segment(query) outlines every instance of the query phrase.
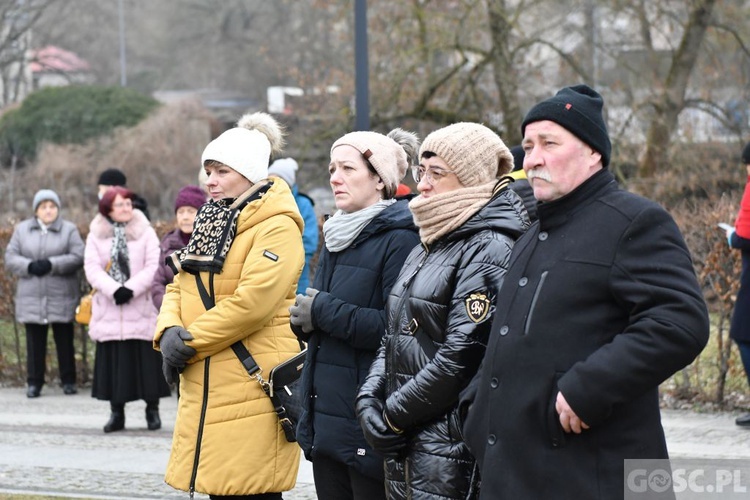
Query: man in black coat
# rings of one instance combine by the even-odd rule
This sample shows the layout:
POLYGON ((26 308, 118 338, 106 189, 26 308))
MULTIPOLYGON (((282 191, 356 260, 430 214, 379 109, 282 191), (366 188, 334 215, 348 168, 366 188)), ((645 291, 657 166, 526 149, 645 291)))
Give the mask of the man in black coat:
POLYGON ((523 120, 524 169, 538 199, 538 222, 515 243, 510 268, 496 302, 497 308, 483 366, 463 396, 461 407, 468 411, 463 427, 465 438, 481 467, 481 497, 489 499, 616 499, 624 496, 624 459, 667 459, 667 449, 660 418, 658 385, 693 360, 706 344, 709 332, 708 314, 684 239, 670 215, 655 203, 620 189, 608 169, 611 145, 602 114, 602 96, 584 84, 563 89, 553 97, 534 106, 523 120))

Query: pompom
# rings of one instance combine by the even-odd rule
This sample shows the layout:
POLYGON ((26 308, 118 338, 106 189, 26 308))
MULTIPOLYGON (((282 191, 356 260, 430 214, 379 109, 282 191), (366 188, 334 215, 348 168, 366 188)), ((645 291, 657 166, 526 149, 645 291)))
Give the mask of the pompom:
POLYGON ((286 132, 283 126, 276 121, 272 116, 264 112, 256 112, 243 115, 238 121, 236 126, 252 130, 256 130, 266 136, 271 146, 271 152, 273 156, 279 155, 282 151, 285 144, 285 136, 286 132))

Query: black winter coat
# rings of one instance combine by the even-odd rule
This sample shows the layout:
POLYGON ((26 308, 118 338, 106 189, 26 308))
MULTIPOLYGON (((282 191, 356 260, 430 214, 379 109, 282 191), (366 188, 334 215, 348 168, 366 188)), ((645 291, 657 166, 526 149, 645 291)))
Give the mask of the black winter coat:
POLYGON ((298 441, 308 460, 323 456, 339 461, 370 477, 383 479, 383 459, 370 448, 365 441, 354 411, 357 390, 364 380, 385 332, 385 306, 388 295, 409 252, 420 242, 407 201, 403 199, 386 208, 368 224, 349 247, 341 252, 331 253, 323 246, 312 286, 319 291, 312 304, 313 332, 308 336, 296 327, 292 328, 300 338, 308 342, 308 352, 302 378, 305 407, 298 429, 298 441))
POLYGON ((384 406, 390 422, 410 437, 400 459, 386 458, 386 488, 389 499, 461 499, 475 497, 471 487, 474 460, 462 439, 455 412, 460 393, 476 373, 485 351, 496 297, 506 272, 513 243, 529 227, 528 217, 520 197, 510 189, 505 189, 460 227, 436 241, 428 250, 421 246, 414 249, 408 258, 388 300, 388 329, 384 343, 359 394, 357 404, 358 412, 375 405, 384 406), (405 331, 412 316, 424 334, 405 331))
POLYGON ((742 266, 740 281, 740 287, 737 296, 732 317, 730 332, 730 337, 736 341, 750 343, 750 239, 742 238, 734 232, 731 237, 730 242, 731 247, 741 250, 742 266))
POLYGON ((539 220, 514 246, 510 269, 497 301, 497 309, 483 366, 462 399, 461 406, 471 405, 463 428, 466 440, 481 466, 481 499, 623 499, 623 459, 656 459, 668 457, 660 418, 658 384, 695 359, 707 342, 709 331, 707 310, 687 248, 676 224, 665 210, 653 202, 619 189, 611 172, 603 169, 566 197, 538 206, 539 220), (588 429, 579 434, 564 433, 554 404, 559 390, 588 429))

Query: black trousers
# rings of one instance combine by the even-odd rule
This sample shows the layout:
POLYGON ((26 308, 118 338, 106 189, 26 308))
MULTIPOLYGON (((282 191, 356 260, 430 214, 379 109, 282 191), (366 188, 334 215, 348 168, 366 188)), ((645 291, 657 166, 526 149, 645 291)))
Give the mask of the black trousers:
MULTIPOLYGON (((26 323, 27 369, 27 384, 43 387, 45 380, 48 329, 48 325, 44 324, 26 323)), ((62 384, 76 384, 76 371, 74 345, 74 323, 51 323, 55 343, 60 377, 62 384)))
POLYGON ((384 481, 367 476, 341 462, 325 457, 317 457, 312 461, 316 493, 319 500, 386 500, 384 481))

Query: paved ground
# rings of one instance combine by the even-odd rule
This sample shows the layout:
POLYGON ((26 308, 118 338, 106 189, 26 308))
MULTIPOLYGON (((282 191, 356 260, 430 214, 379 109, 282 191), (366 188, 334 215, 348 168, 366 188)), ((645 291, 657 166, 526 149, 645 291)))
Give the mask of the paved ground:
MULTIPOLYGON (((172 489, 163 483, 163 473, 168 457, 177 398, 162 399, 161 414, 164 427, 152 433, 146 429, 143 402, 133 403, 126 406, 126 431, 105 435, 101 429, 108 417, 108 404, 91 399, 88 389, 74 396, 64 396, 60 389, 45 387, 41 398, 28 400, 22 388, 0 388, 0 499, 6 498, 8 493, 32 493, 84 498, 117 499, 187 499, 187 494, 172 489)), ((735 415, 725 413, 701 414, 685 411, 665 410, 662 417, 672 458, 735 458, 750 459, 750 429, 738 429, 734 423, 735 415)), ((316 499, 310 465, 303 458, 296 489, 283 495, 286 500, 307 500, 316 499)), ((196 495, 196 499, 207 499, 205 495, 196 495)))

